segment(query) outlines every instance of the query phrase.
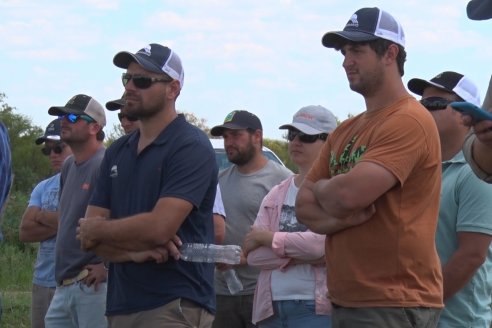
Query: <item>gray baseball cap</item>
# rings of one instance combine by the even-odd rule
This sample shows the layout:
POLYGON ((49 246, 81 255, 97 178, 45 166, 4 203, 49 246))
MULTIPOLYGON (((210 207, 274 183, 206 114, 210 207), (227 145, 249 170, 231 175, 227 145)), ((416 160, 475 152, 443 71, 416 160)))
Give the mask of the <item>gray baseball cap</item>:
POLYGON ((288 129, 293 128, 309 135, 314 135, 324 133, 331 133, 337 126, 337 120, 333 113, 327 109, 319 105, 312 105, 301 108, 294 114, 292 123, 282 125, 278 129, 288 129))

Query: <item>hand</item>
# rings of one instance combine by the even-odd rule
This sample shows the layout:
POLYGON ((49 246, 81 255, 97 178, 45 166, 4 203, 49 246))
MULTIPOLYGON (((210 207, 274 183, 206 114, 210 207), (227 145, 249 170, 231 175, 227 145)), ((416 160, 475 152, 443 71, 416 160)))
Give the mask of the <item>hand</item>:
POLYGON ((343 220, 347 227, 351 227, 354 226, 359 225, 367 221, 375 214, 376 210, 375 206, 376 205, 372 204, 360 211, 358 211, 354 213, 350 216, 344 219, 343 220))
POLYGON ((240 263, 236 265, 233 265, 225 263, 216 263, 216 269, 220 271, 224 271, 233 268, 237 266, 242 266, 247 265, 247 260, 246 256, 242 250, 240 257, 240 263))
POLYGON ((95 230, 96 232, 100 223, 101 222, 107 220, 102 217, 92 217, 88 218, 83 218, 79 219, 79 225, 76 230, 76 238, 81 241, 81 250, 88 251, 97 246, 99 242, 93 238, 95 230))
POLYGON ((128 252, 129 255, 132 261, 138 263, 142 263, 148 261, 154 261, 157 263, 163 263, 167 261, 169 257, 169 252, 167 248, 163 247, 157 247, 156 249, 136 252, 128 252))
MULTIPOLYGON (((267 240, 273 238, 273 233, 269 231, 263 230, 257 227, 253 226, 252 225, 250 233, 246 234, 242 248, 246 256, 250 252, 262 246, 265 246, 267 240)), ((271 247, 271 240, 270 245, 271 247)))
POLYGON ((95 291, 97 291, 100 283, 105 282, 107 279, 107 271, 103 263, 99 263, 97 264, 90 264, 85 267, 89 272, 88 275, 83 281, 88 287, 94 285, 95 291))
POLYGON ((165 247, 167 250, 170 256, 172 256, 175 260, 179 260, 181 253, 180 255, 179 249, 182 245, 182 241, 180 239, 176 234, 171 240, 166 243, 165 247))
POLYGON ((486 146, 492 149, 492 121, 486 120, 479 122, 474 125, 474 131, 476 136, 478 140, 486 146))

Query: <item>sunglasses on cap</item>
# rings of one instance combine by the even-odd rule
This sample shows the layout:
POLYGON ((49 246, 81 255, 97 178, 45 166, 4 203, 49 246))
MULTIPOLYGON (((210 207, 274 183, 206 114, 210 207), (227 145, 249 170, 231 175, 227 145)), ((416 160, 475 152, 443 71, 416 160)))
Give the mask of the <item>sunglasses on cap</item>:
POLYGON ((127 120, 132 122, 140 120, 138 118, 138 117, 133 116, 125 114, 119 113, 118 114, 118 118, 120 122, 121 122, 123 118, 126 118, 127 120))
POLYGON ((328 138, 328 134, 324 133, 313 135, 306 134, 300 131, 296 130, 288 130, 287 139, 289 141, 293 141, 297 135, 300 142, 305 143, 313 143, 317 140, 319 139, 324 141, 328 138))
POLYGON ((65 144, 61 143, 57 143, 59 144, 55 144, 55 146, 51 147, 50 146, 46 146, 41 149, 41 152, 44 154, 42 155, 48 156, 50 155, 52 151, 56 154, 61 154, 65 146, 65 144))
POLYGON ((123 86, 125 86, 131 81, 133 81, 133 83, 137 88, 142 89, 146 89, 150 87, 153 83, 158 82, 168 83, 173 81, 173 79, 169 78, 166 79, 162 78, 158 78, 141 75, 135 74, 123 73, 122 76, 122 80, 123 86))
POLYGON ((83 114, 66 114, 64 115, 59 116, 59 117, 60 120, 64 118, 68 119, 66 120, 73 124, 77 122, 80 118, 81 119, 89 123, 93 123, 96 122, 93 118, 87 115, 83 114))
POLYGON ((424 98, 420 100, 420 102, 427 110, 432 111, 439 110, 443 110, 447 108, 447 107, 452 101, 445 98, 439 97, 427 97, 429 98, 424 98))

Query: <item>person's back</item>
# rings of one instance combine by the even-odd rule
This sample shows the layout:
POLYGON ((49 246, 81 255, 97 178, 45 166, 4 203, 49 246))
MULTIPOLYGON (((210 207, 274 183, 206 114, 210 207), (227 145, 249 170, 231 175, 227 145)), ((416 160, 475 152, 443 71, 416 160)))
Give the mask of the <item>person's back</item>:
MULTIPOLYGON (((224 146, 229 160, 233 165, 219 173, 219 182, 224 206, 227 217, 224 244, 242 245, 246 234, 254 222, 263 198, 271 188, 290 175, 290 171, 284 167, 267 159, 261 152, 263 139, 261 122, 257 116, 247 111, 232 111, 225 119, 223 124, 212 128, 210 133, 214 136, 222 136, 224 140, 224 146)), ((259 273, 258 269, 247 265, 246 260, 243 255, 241 264, 234 266, 243 285, 244 289, 236 295, 231 295, 221 271, 232 267, 224 264, 217 265, 215 280, 215 285, 217 297, 217 313, 213 324, 213 328, 230 327, 254 327, 251 320, 254 291, 259 273)))
POLYGON ((333 327, 362 327, 401 326, 403 321, 420 322, 414 327, 432 327, 436 324, 442 305, 442 274, 434 243, 438 211, 441 174, 440 165, 440 148, 437 130, 432 118, 406 90, 402 81, 406 56, 404 35, 401 25, 388 13, 378 8, 362 8, 352 15, 343 31, 327 32, 321 41, 325 47, 339 49, 344 57, 343 65, 351 89, 363 95, 366 105, 366 112, 344 122, 333 132, 298 193, 296 205, 297 218, 315 232, 327 234, 326 249, 329 294, 333 305, 333 327))
POLYGON ((442 163, 442 184, 438 226, 436 234, 436 247, 442 264, 444 301, 445 307, 439 318, 439 327, 466 327, 489 328, 492 320, 491 298, 492 290, 492 222, 489 217, 492 210, 492 185, 485 183, 475 176, 470 166, 466 161, 461 150, 465 138, 470 132, 470 127, 464 125, 460 113, 452 109, 449 104, 454 101, 466 101, 476 105, 481 102, 477 86, 467 77, 459 73, 448 71, 439 74, 429 81, 413 78, 407 84, 411 91, 422 96, 421 102, 432 115, 436 123, 441 141, 442 163))

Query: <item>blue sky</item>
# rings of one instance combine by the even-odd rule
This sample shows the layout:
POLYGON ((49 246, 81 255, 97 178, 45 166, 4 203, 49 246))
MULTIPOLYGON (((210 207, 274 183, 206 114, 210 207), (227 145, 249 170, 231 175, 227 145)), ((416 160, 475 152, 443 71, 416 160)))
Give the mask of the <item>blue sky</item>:
MULTIPOLYGON (((103 104, 121 96, 123 89, 120 78, 123 71, 112 64, 113 55, 122 50, 135 51, 152 42, 168 45, 181 56, 185 72, 184 88, 177 102, 178 110, 190 112, 205 120, 210 127, 221 123, 229 112, 236 109, 245 109, 258 115, 263 122, 265 138, 280 139, 283 133, 277 127, 291 121, 292 115, 303 106, 313 104, 328 107, 340 120, 364 110, 363 98, 350 90, 342 66, 341 53, 323 47, 320 40, 325 31, 342 30, 349 17, 359 8, 377 6, 389 12, 401 22, 406 35, 407 62, 405 66, 404 82, 415 77, 428 79, 445 70, 453 70, 469 76, 479 86, 483 99, 492 71, 492 44, 491 39, 492 21, 471 21, 466 16, 466 0, 349 1, 311 0, 233 0, 173 0, 75 0, 71 1, 23 0, 0 0, 0 91, 7 95, 6 102, 44 128, 52 118, 46 112, 51 105, 64 105, 71 96, 80 93, 88 94, 103 104)), ((107 112, 108 130, 117 122, 116 112, 107 112)))

